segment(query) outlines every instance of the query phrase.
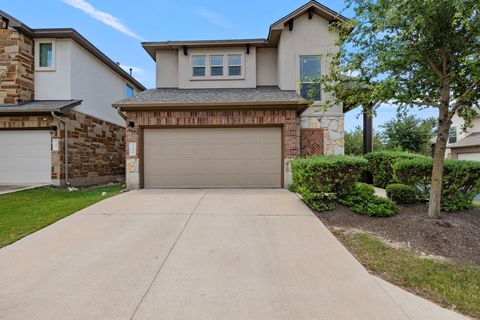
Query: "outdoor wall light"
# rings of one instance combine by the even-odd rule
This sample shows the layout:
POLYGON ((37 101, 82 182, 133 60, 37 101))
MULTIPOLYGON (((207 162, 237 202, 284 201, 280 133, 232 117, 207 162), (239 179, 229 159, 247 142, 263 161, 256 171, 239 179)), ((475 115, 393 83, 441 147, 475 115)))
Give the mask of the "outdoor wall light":
POLYGON ((128 121, 127 128, 131 130, 132 129, 136 126, 135 125, 133 121, 130 121, 129 123, 128 121))
POLYGON ((49 127, 49 133, 51 134, 55 134, 57 131, 57 126, 53 125, 49 127))

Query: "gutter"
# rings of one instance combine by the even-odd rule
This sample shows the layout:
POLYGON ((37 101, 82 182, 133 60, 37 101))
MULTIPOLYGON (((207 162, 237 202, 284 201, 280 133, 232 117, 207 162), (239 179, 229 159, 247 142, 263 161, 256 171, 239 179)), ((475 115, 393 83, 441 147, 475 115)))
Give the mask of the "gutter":
POLYGON ((68 123, 66 119, 62 118, 55 114, 55 111, 51 111, 51 113, 52 117, 63 123, 64 127, 64 162, 65 174, 64 179, 66 187, 67 186, 71 184, 68 180, 68 123))

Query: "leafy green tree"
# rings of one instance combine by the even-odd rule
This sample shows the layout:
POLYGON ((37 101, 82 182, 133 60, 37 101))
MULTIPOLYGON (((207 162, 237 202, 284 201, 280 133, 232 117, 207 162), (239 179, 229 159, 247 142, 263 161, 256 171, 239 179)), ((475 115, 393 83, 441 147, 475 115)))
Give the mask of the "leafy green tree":
POLYGON ((435 108, 438 112, 438 130, 435 146, 430 197, 428 212, 429 217, 438 217, 440 212, 440 201, 445 153, 452 117, 456 114, 465 120, 467 126, 471 125, 473 117, 477 114, 480 98, 480 0, 347 0, 347 7, 353 8, 356 18, 337 26, 341 28, 339 53, 332 59, 331 74, 323 76, 324 90, 340 94, 340 99, 345 96, 341 93, 349 90, 349 83, 340 76, 346 74, 355 75, 358 85, 352 88, 368 88, 347 98, 353 103, 366 101, 394 103, 401 107, 419 106, 423 108, 435 108))
POLYGON ((404 110, 397 113, 397 117, 387 122, 381 126, 384 129, 382 135, 386 143, 386 149, 395 149, 417 153, 425 155, 431 155, 431 150, 430 141, 434 135, 434 130, 436 126, 436 118, 431 118, 424 120, 416 118, 414 115, 410 115, 404 110))
MULTIPOLYGON (((363 130, 360 126, 356 126, 354 130, 346 131, 344 135, 345 143, 345 154, 350 155, 361 156, 363 153, 363 130)), ((383 143, 381 138, 379 134, 374 134, 373 139, 373 150, 378 151, 383 150, 383 143)))

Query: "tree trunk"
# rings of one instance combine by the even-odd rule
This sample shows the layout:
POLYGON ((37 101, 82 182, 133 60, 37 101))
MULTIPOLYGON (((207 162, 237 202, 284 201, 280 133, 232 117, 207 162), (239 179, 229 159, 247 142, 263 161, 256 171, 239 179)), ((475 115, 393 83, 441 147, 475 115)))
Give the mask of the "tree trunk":
POLYGON ((438 218, 440 214, 441 204, 441 196, 443 173, 443 168, 445 159, 446 147, 448 141, 450 128, 451 124, 451 120, 448 114, 448 108, 445 110, 440 109, 439 125, 437 139, 435 145, 433 160, 433 166, 431 180, 431 186, 428 210, 428 216, 431 218, 438 218))

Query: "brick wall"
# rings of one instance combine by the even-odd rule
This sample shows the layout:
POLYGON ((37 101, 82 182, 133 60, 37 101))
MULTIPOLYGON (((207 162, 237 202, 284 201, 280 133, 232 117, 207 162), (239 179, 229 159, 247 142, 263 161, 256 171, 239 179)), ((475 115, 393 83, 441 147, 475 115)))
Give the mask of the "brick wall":
MULTIPOLYGON (((69 143, 69 182, 74 186, 123 181, 125 174, 125 128, 78 112, 73 112, 68 115, 69 143)), ((51 136, 59 140, 59 151, 52 151, 52 169, 51 174, 52 182, 56 185, 63 185, 65 176, 64 163, 64 128, 62 123, 50 116, 40 115, 36 116, 0 116, 0 129, 34 129, 43 128, 47 130, 51 125, 57 126, 57 132, 51 136)))
POLYGON ((285 178, 287 182, 290 178, 288 161, 298 155, 297 154, 298 126, 297 121, 296 111, 292 109, 290 110, 247 110, 191 111, 165 111, 151 112, 147 111, 137 112, 127 112, 127 123, 131 121, 135 123, 135 127, 131 130, 127 130, 126 137, 127 149, 129 143, 134 142, 137 146, 136 156, 127 156, 127 184, 129 188, 138 188, 140 179, 139 172, 139 156, 141 153, 142 147, 140 139, 140 126, 221 126, 244 125, 283 125, 283 155, 286 162, 285 167, 285 178))
POLYGON ((13 104, 34 99, 34 44, 32 39, 22 34, 15 30, 11 29, 0 29, 0 104, 13 104))
POLYGON ((324 155, 324 133, 325 129, 321 128, 301 128, 300 132, 301 156, 324 155))

